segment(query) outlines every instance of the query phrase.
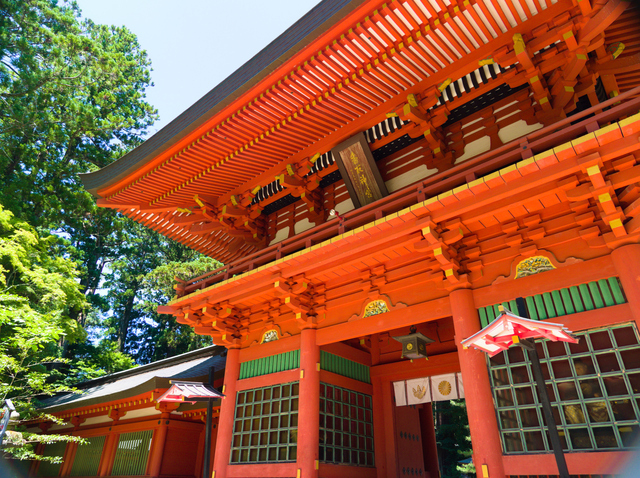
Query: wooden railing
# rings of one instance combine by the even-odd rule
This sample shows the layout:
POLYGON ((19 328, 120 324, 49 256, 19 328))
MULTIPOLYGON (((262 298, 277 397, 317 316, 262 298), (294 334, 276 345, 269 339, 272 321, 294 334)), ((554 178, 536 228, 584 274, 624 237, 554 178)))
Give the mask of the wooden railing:
POLYGON ((186 281, 177 278, 175 287, 178 298, 196 291, 304 249, 383 217, 397 211, 481 177, 598 129, 607 124, 640 112, 640 86, 609 100, 522 137, 493 150, 466 161, 447 170, 429 177, 413 185, 391 194, 371 204, 346 213, 339 219, 330 220, 311 229, 256 252, 217 269, 186 281))

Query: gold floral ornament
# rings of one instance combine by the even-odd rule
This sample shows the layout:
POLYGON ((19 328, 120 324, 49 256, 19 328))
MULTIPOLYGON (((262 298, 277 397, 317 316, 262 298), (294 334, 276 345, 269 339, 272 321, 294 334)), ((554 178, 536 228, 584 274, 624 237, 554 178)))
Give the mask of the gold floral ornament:
POLYGON ((426 386, 419 386, 419 384, 416 390, 416 388, 412 388, 413 394, 418 400, 421 400, 426 394, 426 386))
POLYGON ((366 305, 364 312, 363 318, 384 313, 389 312, 389 308, 384 300, 375 300, 366 305))
POLYGON ((442 380, 438 385, 438 389, 441 395, 446 396, 450 394, 452 390, 452 386, 450 382, 446 380, 442 380))
POLYGON ((543 256, 535 256, 523 260, 517 265, 515 278, 527 277, 538 273, 556 269, 548 258, 543 256))
POLYGON ((272 329, 265 332, 262 337, 261 343, 265 343, 277 340, 279 339, 278 332, 274 329, 272 329))

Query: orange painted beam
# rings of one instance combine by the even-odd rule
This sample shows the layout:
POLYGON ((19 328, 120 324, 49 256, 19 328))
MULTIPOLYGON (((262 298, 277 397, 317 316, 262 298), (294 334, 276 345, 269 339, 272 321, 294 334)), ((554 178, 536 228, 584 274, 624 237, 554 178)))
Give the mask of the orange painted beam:
POLYGON ((242 363, 257 359, 300 349, 300 336, 298 335, 288 337, 282 337, 278 340, 241 349, 240 354, 240 362, 242 363))
MULTIPOLYGON (((408 380, 425 376, 437 375, 446 373, 459 372, 460 366, 457 351, 448 353, 430 356, 428 360, 422 359, 416 359, 412 361, 407 359, 400 360, 396 362, 374 366, 370 368, 370 375, 372 380, 377 379, 408 380)), ((427 348, 427 354, 430 349, 427 348)), ((398 351, 398 359, 400 354, 398 351)))
POLYGON ((397 328, 435 320, 452 315, 449 301, 447 297, 403 308, 394 310, 367 318, 353 321, 318 329, 317 341, 320 346, 386 331, 397 328))
POLYGON ((327 383, 368 395, 372 395, 373 391, 372 385, 324 370, 320 370, 320 382, 327 383))
POLYGON ((270 386, 278 384, 298 381, 300 378, 300 369, 296 369, 248 378, 237 381, 237 391, 241 391, 270 386))
POLYGON ((340 465, 325 463, 321 463, 319 466, 319 473, 321 477, 342 478, 376 478, 376 468, 361 467, 340 465))
POLYGON ((533 275, 513 280, 505 281, 495 285, 474 290, 474 301, 479 308, 511 300, 521 296, 525 290, 527 296, 535 295, 592 281, 608 278, 617 275, 609 254, 599 258, 573 264, 540 274, 533 275))
POLYGON ((580 331, 600 327, 606 327, 628 322, 634 322, 634 317, 631 305, 627 303, 598 309, 547 319, 548 322, 561 323, 574 333, 580 331))
POLYGON ((355 348, 343 343, 338 342, 334 343, 328 344, 322 346, 322 351, 337 355, 355 362, 370 366, 371 364, 371 355, 364 351, 355 348))
MULTIPOLYGON (((603 475, 620 473, 637 453, 633 452, 614 451, 612 452, 602 451, 590 453, 566 453, 565 457, 569 472, 573 475, 603 475)), ((557 475, 558 471, 555 459, 552 453, 543 454, 538 453, 525 455, 503 455, 504 470, 507 475, 557 475)))
POLYGON ((240 478, 262 478, 266 477, 281 478, 290 478, 297 475, 296 463, 266 463, 264 464, 232 465, 227 465, 226 476, 240 478))

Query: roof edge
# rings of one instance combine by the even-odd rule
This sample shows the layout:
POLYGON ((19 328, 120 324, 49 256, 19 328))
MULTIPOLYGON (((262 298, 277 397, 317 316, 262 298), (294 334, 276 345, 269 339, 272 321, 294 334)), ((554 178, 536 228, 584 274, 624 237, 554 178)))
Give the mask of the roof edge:
POLYGON ((365 0, 323 0, 259 52, 177 117, 139 146, 112 163, 96 171, 79 175, 84 186, 94 197, 98 197, 97 190, 112 185, 146 164, 191 134, 222 110, 276 70, 318 37, 331 26, 343 19, 345 15, 360 6, 365 0))
POLYGON ((201 357, 212 357, 217 355, 221 355, 223 351, 227 351, 224 346, 212 345, 206 347, 143 365, 122 371, 110 374, 73 385, 77 388, 83 389, 118 380, 150 371, 163 368, 169 365, 180 363, 195 359, 201 357))

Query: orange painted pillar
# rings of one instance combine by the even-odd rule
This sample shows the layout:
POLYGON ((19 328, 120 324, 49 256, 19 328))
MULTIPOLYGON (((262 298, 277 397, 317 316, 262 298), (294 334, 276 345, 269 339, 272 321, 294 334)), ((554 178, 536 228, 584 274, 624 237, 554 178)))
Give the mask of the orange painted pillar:
POLYGON ((612 251, 611 256, 613 263, 628 302, 631 308, 632 313, 638 328, 640 329, 640 244, 630 244, 618 248, 612 251))
POLYGON ((160 474, 162 461, 168 429, 168 421, 169 413, 162 413, 161 415, 160 424, 154 432, 150 457, 147 474, 152 478, 157 478, 160 474))
POLYGON ((432 405, 431 403, 425 403, 419 413, 421 429, 425 470, 428 474, 427 478, 439 478, 438 453, 432 405))
POLYGON ((98 476, 101 477, 110 475, 112 470, 116 451, 119 439, 119 433, 112 432, 110 427, 110 431, 106 438, 102 453, 101 460, 99 467, 98 476))
MULTIPOLYGON (((195 463, 195 470, 196 470, 194 474, 196 478, 200 478, 197 471, 198 469, 202 472, 204 464, 205 443, 206 423, 199 436, 198 447, 195 463)), ((213 458, 215 455, 215 447, 213 447, 211 456, 213 462, 213 458)))
POLYGON ((226 478, 229 463, 234 421, 236 397, 237 383, 239 377, 240 365, 240 348, 230 348, 227 353, 225 369, 223 392, 225 396, 221 400, 221 405, 218 432, 214 460, 214 468, 215 478, 226 478))
POLYGON ((473 451, 473 459, 476 469, 478 478, 487 478, 483 471, 483 465, 487 468, 489 478, 505 478, 502 453, 501 443, 492 395, 485 354, 477 350, 471 349, 464 350, 460 343, 464 339, 472 335, 481 329, 479 317, 474 303, 472 289, 460 289, 450 293, 450 298, 455 334, 455 340, 458 350, 458 354, 465 392, 465 397, 473 451))
POLYGON ((373 392, 372 398, 373 418, 374 448, 374 457, 377 474, 377 478, 384 478, 387 476, 385 440, 385 428, 382 380, 378 376, 371 379, 373 392))
POLYGON ((297 465, 301 478, 318 478, 319 444, 320 385, 319 365, 320 361, 320 349, 316 342, 317 332, 315 328, 306 328, 301 331, 301 342, 300 365, 301 375, 299 389, 298 429, 297 446, 297 465))
MULTIPOLYGON (((29 466, 28 476, 31 477, 36 475, 37 471, 38 468, 41 462, 41 461, 37 460, 33 460, 29 466)), ((41 455, 44 451, 44 444, 40 443, 35 446, 34 452, 39 455, 41 455)), ((68 446, 68 444, 66 448, 65 446, 65 451, 63 454, 63 460, 66 453, 66 449, 68 446)))
POLYGON ((70 475, 71 470, 77 449, 78 445, 74 443, 68 443, 65 449, 63 456, 63 460, 62 464, 60 468, 60 472, 59 476, 63 477, 70 475))
POLYGON ((391 379, 386 378, 381 379, 382 401, 382 411, 384 419, 384 441, 386 473, 387 478, 395 478, 400 475, 400 467, 398 462, 396 426, 396 407, 393 395, 391 379))

